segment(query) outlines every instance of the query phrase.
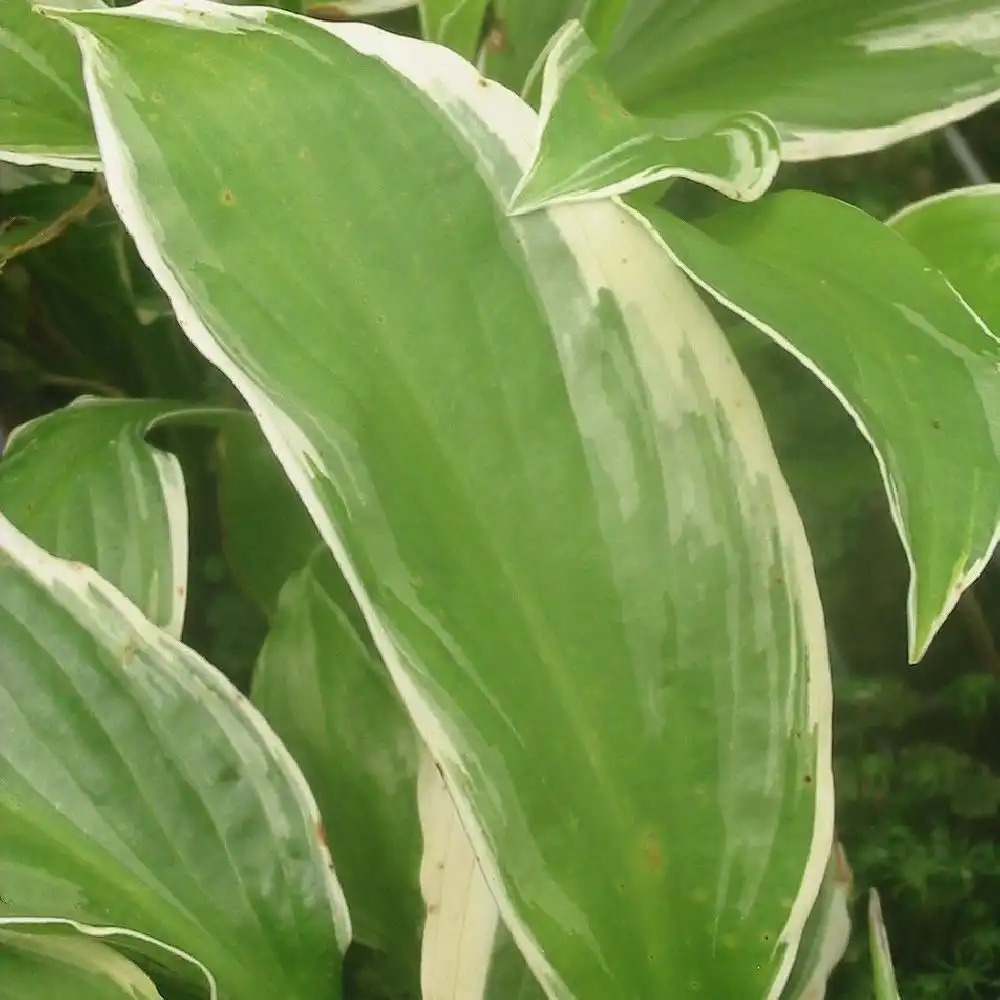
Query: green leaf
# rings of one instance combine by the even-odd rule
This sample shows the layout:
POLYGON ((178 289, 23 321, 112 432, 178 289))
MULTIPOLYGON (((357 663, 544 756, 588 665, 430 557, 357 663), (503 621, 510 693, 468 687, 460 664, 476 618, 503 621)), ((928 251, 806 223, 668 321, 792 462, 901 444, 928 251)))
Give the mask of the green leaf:
POLYGON ((918 660, 966 587, 977 578, 995 546, 1000 510, 1000 470, 996 427, 1000 427, 1000 344, 921 255, 896 234, 857 209, 817 194, 788 190, 749 206, 733 207, 702 222, 700 230, 652 207, 646 212, 683 268, 710 293, 761 329, 813 371, 847 409, 873 447, 911 570, 907 612, 910 660, 918 660))
POLYGON ((11 259, 48 243, 62 235, 69 226, 87 216, 103 199, 103 190, 96 184, 83 189, 77 184, 42 184, 30 186, 4 196, 1 205, 5 217, 0 223, 0 270, 11 259))
POLYGON ((673 119, 701 132, 737 112, 752 108, 774 120, 782 133, 784 158, 798 160, 863 153, 933 130, 977 112, 1000 97, 1000 14, 993 0, 879 0, 756 0, 752 3, 729 0, 633 0, 608 52, 608 76, 626 107, 638 114, 673 119))
POLYGON ((901 1000, 895 977, 888 938, 882 915, 880 900, 877 891, 870 890, 868 910, 870 951, 872 960, 875 1000, 901 1000))
POLYGON ((75 1000, 161 1000, 160 994, 153 983, 139 968, 107 946, 82 937, 46 936, 0 931, 0 1000, 52 1000, 56 998, 71 998, 75 1000))
POLYGON ((510 210, 518 214, 561 202, 599 198, 623 193, 670 178, 682 177, 700 182, 734 199, 750 201, 765 193, 780 165, 780 139, 772 124, 762 116, 750 113, 724 121, 712 131, 688 138, 671 136, 658 122, 636 119, 621 107, 602 74, 598 53, 576 20, 561 29, 549 48, 544 67, 540 111, 541 129, 534 160, 513 195, 510 210))
POLYGON ((271 630, 258 658, 251 697, 298 762, 319 803, 331 855, 346 896, 356 939, 387 954, 400 969, 399 975, 416 994, 423 909, 418 883, 421 843, 417 806, 417 736, 368 637, 364 622, 329 552, 324 548, 285 584, 271 630))
POLYGON ((234 576, 243 590, 270 616, 276 611, 280 590, 293 573, 303 568, 321 541, 317 530, 252 417, 248 414, 226 422, 220 435, 218 449, 218 483, 224 550, 234 576))
POLYGON ((10 436, 0 467, 0 512, 41 547, 59 557, 89 565, 140 608, 145 616, 174 635, 180 635, 186 600, 188 563, 188 513, 182 469, 174 456, 148 445, 146 435, 161 417, 176 410, 176 404, 151 401, 99 400, 91 397, 23 425, 10 436))
POLYGON ((0 7, 0 54, 4 67, 3 80, 0 86, 0 159, 21 164, 44 163, 79 170, 98 170, 97 151, 81 77, 79 52, 66 29, 34 11, 31 0, 4 0, 0 7))
POLYGON ((508 218, 504 209, 527 164, 538 118, 524 103, 449 50, 355 25, 322 25, 271 11, 174 1, 70 16, 80 38, 109 190, 147 263, 166 290, 189 336, 241 391, 335 556, 413 721, 441 769, 507 925, 547 994, 580 1000, 688 994, 695 982, 706 996, 774 997, 781 988, 823 875, 832 838, 829 677, 822 617, 804 534, 750 391, 709 311, 640 219, 611 199, 508 218), (269 135, 269 169, 260 170, 259 135, 269 135))
POLYGON ((420 0, 420 12, 423 35, 427 40, 446 45, 468 59, 475 57, 489 0, 420 0))
POLYGON ((887 222, 940 270, 977 314, 981 317, 995 334, 1000 334, 1000 287, 996 279, 996 269, 1000 259, 1000 186, 991 184, 959 189, 911 204, 887 222))
POLYGON ((0 730, 5 734, 0 749, 0 924, 19 917, 37 923, 65 920, 180 950, 211 971, 223 996, 251 1000, 307 1000, 337 996, 338 953, 349 933, 346 911, 317 834, 318 813, 299 771, 264 720, 213 667, 143 618, 134 607, 89 568, 50 557, 0 517, 0 730))

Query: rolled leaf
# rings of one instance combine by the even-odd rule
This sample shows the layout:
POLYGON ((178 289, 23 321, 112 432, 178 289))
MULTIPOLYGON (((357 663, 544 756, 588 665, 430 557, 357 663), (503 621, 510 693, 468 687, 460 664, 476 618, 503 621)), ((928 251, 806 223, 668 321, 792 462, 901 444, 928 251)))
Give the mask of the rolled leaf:
POLYGON ((79 52, 66 29, 34 11, 31 0, 3 0, 0 10, 0 59, 4 67, 0 88, 0 160, 23 164, 43 163, 78 170, 98 170, 97 151, 81 77, 79 52))
POLYGON ((448 50, 359 25, 321 25, 278 12, 151 0, 115 11, 74 13, 109 191, 194 344, 234 380, 336 557, 413 722, 441 769, 505 922, 548 996, 581 1000, 686 994, 695 982, 706 996, 775 997, 785 979, 829 855, 832 823, 829 678, 822 618, 804 534, 750 391, 709 312, 640 219, 612 201, 565 206, 510 220, 504 210, 530 159, 537 115, 448 50), (260 170, 259 135, 270 136, 270 169, 260 170))
POLYGON ((737 206, 702 221, 699 229, 651 207, 646 213, 682 267, 713 296, 762 330, 811 369, 848 411, 875 452, 893 516, 909 562, 908 632, 910 660, 918 660, 962 593, 978 576, 996 545, 1000 511, 1000 439, 1000 343, 925 258, 900 237, 858 209, 819 195, 789 190, 749 206, 737 206))
POLYGON ((161 417, 177 410, 177 404, 167 402, 110 400, 88 398, 25 424, 10 435, 0 466, 0 512, 38 545, 57 556, 89 565, 139 607, 145 616, 177 637, 181 633, 187 594, 188 554, 188 511, 182 469, 174 456, 149 445, 145 436, 161 417))
POLYGON ((749 107, 775 121, 782 135, 784 158, 796 160, 851 155, 881 148, 974 114, 1000 98, 1000 15, 993 0, 883 0, 874 6, 870 0, 760 0, 751 4, 722 0, 677 3, 660 0, 633 0, 607 53, 609 79, 627 108, 637 114, 668 119, 701 132, 749 107))
POLYGON ((959 189, 926 199, 909 206, 889 220, 889 224, 939 269, 995 334, 1000 335, 1000 288, 996 279, 996 264, 1000 248, 1000 185, 991 184, 959 189))
POLYGON ((680 177, 700 182, 736 200, 751 201, 765 193, 780 165, 780 140, 774 126, 761 115, 749 113, 721 122, 712 131, 689 137, 675 137, 657 121, 637 119, 624 110, 606 82, 597 51, 577 21, 569 22, 556 36, 547 52, 542 81, 539 141, 532 164, 515 191, 510 208, 516 214, 559 202, 592 199, 623 193, 663 180, 680 177))
POLYGON ((324 548, 286 584, 254 674, 252 699, 298 761, 317 798, 328 845, 350 909, 355 939, 388 955, 408 990, 419 986, 419 945, 423 921, 423 907, 418 884, 421 842, 417 803, 417 736, 370 642, 361 616, 328 551, 324 548))
POLYGON ((50 1000, 61 997, 77 1000, 161 1000, 160 994, 153 983, 139 968, 107 946, 81 937, 44 936, 4 931, 0 931, 0 1000, 50 1000))
POLYGON ((193 958, 217 984, 222 996, 249 1000, 306 1000, 339 995, 339 948, 346 947, 350 923, 318 832, 318 811, 299 770, 263 719, 213 667, 143 618, 139 611, 90 569, 49 556, 0 517, 0 732, 0 924, 73 921, 92 932, 162 945, 193 958))

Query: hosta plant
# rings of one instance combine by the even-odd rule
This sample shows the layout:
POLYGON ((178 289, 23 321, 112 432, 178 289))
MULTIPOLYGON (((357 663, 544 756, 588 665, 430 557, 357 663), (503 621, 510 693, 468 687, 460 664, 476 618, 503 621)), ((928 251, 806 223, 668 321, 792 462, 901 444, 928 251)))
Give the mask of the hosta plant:
MULTIPOLYGON (((908 639, 915 661, 994 550, 1000 502, 1000 359, 985 213, 961 219, 983 239, 950 247, 934 236, 937 208, 921 206, 887 226, 842 203, 803 191, 765 194, 782 160, 869 150, 966 115, 996 98, 998 16, 991 3, 844 2, 422 2, 411 23, 429 42, 357 20, 401 5, 349 2, 283 10, 186 0, 38 5, 4 0, 0 153, 4 160, 4 370, 81 398, 17 423, 0 467, 0 995, 318 1000, 343 995, 345 952, 363 944, 384 990, 423 999, 819 998, 846 942, 849 868, 834 840, 829 655, 812 550, 771 438, 780 408, 746 379, 753 344, 776 342, 823 382, 871 445, 909 566, 908 639), (189 642, 191 551, 204 478, 215 482, 230 569, 267 619, 267 633, 243 691, 189 642), (733 203, 693 221, 682 209, 688 184, 706 185, 733 203), (207 433, 215 452, 211 474, 181 459, 207 433), (72 258, 101 279, 58 287, 72 258), (45 336, 84 317, 79 341, 45 336), (55 289, 39 315, 35 287, 55 289)), ((871 924, 878 997, 895 991, 876 899, 871 924)))

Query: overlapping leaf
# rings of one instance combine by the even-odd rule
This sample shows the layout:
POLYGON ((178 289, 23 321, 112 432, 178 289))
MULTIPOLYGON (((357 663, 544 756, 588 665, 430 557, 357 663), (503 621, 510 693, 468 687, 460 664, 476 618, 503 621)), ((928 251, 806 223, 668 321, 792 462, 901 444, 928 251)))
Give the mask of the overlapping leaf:
POLYGON ((66 920, 163 944, 193 957, 213 975, 221 994, 247 1000, 307 1000, 338 995, 339 945, 344 948, 349 930, 346 911, 317 832, 318 814, 299 771, 266 723, 212 667, 154 626, 91 569, 50 557, 0 517, 0 780, 0 924, 15 918, 66 920))
POLYGON ((830 845, 829 692, 822 620, 803 533, 750 392, 709 312, 639 219, 609 200, 508 218, 504 209, 529 160, 536 115, 451 52, 361 26, 323 26, 276 12, 148 1, 115 11, 74 13, 111 196, 193 341, 240 389, 342 568, 397 689, 442 770, 506 923, 550 997, 659 997, 700 987, 706 995, 775 996, 787 975, 804 921, 818 890, 830 845), (269 135, 270 169, 260 170, 259 135, 269 135))
POLYGON ((723 121, 709 133, 677 138, 657 122, 636 119, 621 106, 605 81, 597 52, 578 21, 572 21, 558 33, 548 51, 543 74, 538 147, 532 164, 512 196, 511 211, 521 213, 559 202, 599 198, 623 193, 666 179, 681 177, 703 183, 734 199, 750 201, 765 193, 780 165, 780 138, 771 123, 759 114, 746 114, 723 121))
POLYGON ((251 697, 298 762, 318 801, 329 848, 350 909, 356 939, 383 952, 391 961, 404 992, 416 993, 419 982, 419 945, 424 913, 418 885, 421 841, 417 809, 417 736, 390 683, 387 672, 370 645, 356 605, 325 547, 285 585, 272 627, 258 660, 251 697))
POLYGON ((79 53, 66 29, 34 12, 31 0, 4 0, 0 7, 0 63, 4 67, 0 83, 0 159, 18 163, 46 163, 81 170, 97 169, 97 152, 81 77, 79 53))
POLYGON ((0 1000, 53 1000, 57 998, 76 1000, 161 1000, 160 994, 153 983, 139 968, 105 945, 83 938, 40 936, 0 930, 0 1000))
POLYGON ((918 660, 965 588, 978 576, 995 545, 1000 513, 1000 439, 1000 344, 922 255, 891 231, 855 208, 806 192, 783 192, 750 206, 735 207, 703 221, 701 230, 653 208, 647 212, 677 260, 708 291, 763 330, 810 368, 847 408, 874 449, 886 487, 890 507, 911 565, 908 609, 910 657, 918 660))
POLYGON ((188 563, 188 514, 183 475, 177 458, 148 444, 145 436, 160 417, 177 409, 176 404, 153 401, 83 399, 72 405, 19 427, 10 437, 0 465, 0 512, 38 545, 57 556, 89 565, 133 601, 152 622, 179 636, 186 602, 188 563))
POLYGON ((970 115, 1000 98, 1000 8, 994 0, 880 0, 761 0, 751 4, 727 0, 633 0, 608 51, 608 76, 626 107, 638 114, 668 118, 699 132, 746 108, 765 114, 779 126, 786 159, 806 159, 871 151, 970 115))

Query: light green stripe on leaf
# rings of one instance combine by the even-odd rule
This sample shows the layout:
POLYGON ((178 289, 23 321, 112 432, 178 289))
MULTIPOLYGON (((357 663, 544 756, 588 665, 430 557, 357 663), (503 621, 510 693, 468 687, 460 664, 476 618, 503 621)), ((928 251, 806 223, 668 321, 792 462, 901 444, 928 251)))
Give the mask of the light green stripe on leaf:
POLYGON ((751 205, 733 207, 702 221, 700 230, 652 207, 647 213, 676 259, 698 283, 797 357, 837 396, 872 446, 883 477, 890 509, 909 561, 908 635, 911 660, 918 660, 966 587, 976 579, 996 545, 1000 510, 1000 344, 929 262, 899 236, 856 208, 816 194, 790 190, 751 205))
POLYGON ((868 914, 870 951, 872 960, 875 1000, 901 1000, 896 981, 887 933, 883 919, 879 897, 875 890, 871 890, 869 896, 868 914))
POLYGON ((84 51, 87 82, 112 199, 193 342, 242 392, 341 567, 417 730, 439 764, 506 924, 550 998, 671 996, 699 982, 707 996, 776 997, 786 977, 829 853, 832 830, 829 679, 822 618, 806 541, 751 393, 710 313, 640 220, 612 201, 565 206, 510 220, 504 208, 530 159, 537 118, 524 103, 448 50, 360 25, 320 25, 279 12, 149 0, 137 7, 70 15, 84 51), (269 135, 269 170, 260 170, 259 135, 269 135))
POLYGON ((423 37, 428 40, 446 45, 470 60, 475 56, 483 26, 488 0, 421 0, 419 5, 423 37))

